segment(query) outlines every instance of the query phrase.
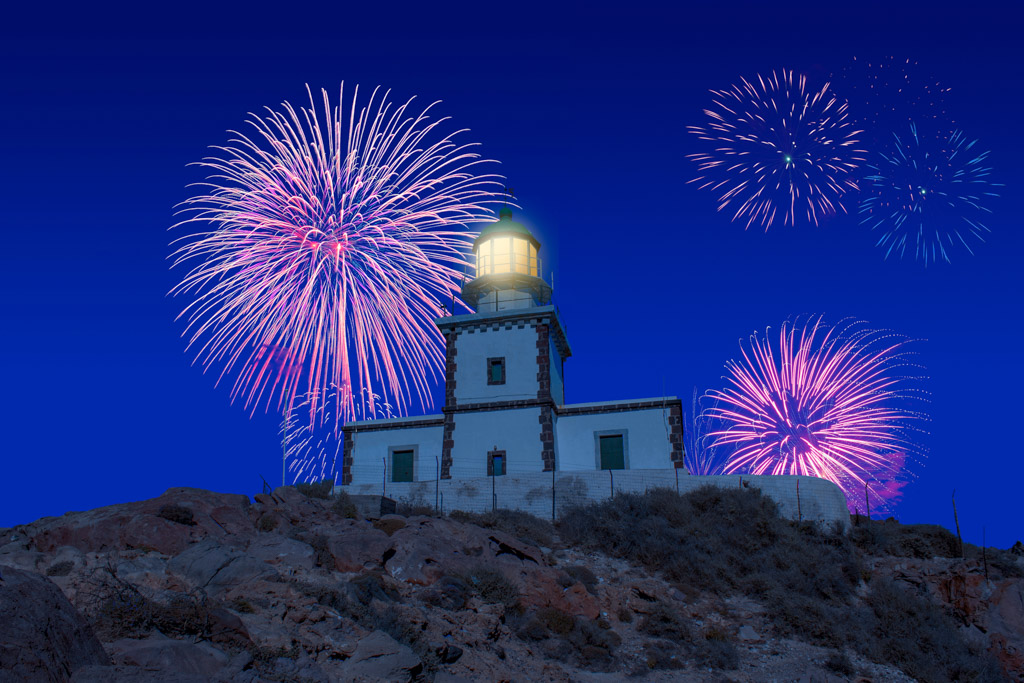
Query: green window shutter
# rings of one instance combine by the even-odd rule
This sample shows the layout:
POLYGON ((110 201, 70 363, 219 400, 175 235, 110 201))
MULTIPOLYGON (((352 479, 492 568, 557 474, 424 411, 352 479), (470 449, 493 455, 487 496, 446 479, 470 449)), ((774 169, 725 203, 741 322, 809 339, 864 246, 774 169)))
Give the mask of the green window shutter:
POLYGON ((601 470, 620 470, 625 469, 624 464, 624 458, 623 435, 599 436, 601 465, 601 470))
POLYGON ((413 482, 413 450, 403 450, 401 451, 393 451, 392 456, 392 482, 413 482))

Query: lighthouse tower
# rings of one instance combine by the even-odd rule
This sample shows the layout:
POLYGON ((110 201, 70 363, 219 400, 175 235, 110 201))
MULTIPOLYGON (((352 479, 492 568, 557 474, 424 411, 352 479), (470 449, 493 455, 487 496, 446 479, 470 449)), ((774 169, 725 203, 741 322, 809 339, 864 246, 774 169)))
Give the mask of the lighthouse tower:
POLYGON ((497 221, 483 229, 473 245, 476 267, 475 278, 463 286, 463 297, 475 313, 438 319, 436 323, 446 338, 446 388, 440 477, 467 477, 518 472, 550 471, 556 467, 555 408, 564 402, 562 374, 564 361, 572 354, 556 309, 551 304, 552 287, 541 278, 540 241, 523 225, 513 219, 511 209, 504 208, 497 221))
MULTIPOLYGON (((557 307, 552 305, 552 286, 542 278, 542 244, 506 207, 496 221, 485 226, 472 246, 476 273, 461 291, 472 312, 434 320, 445 340, 445 398, 441 414, 352 422, 343 426, 342 482, 356 492, 385 492, 396 499, 425 497, 429 483, 439 504, 442 493, 451 509, 483 509, 482 482, 494 493, 501 477, 504 505, 528 505, 529 492, 551 485, 559 472, 585 473, 612 470, 659 471, 663 485, 676 482, 684 461, 681 401, 675 396, 565 404, 563 367, 571 352, 557 307)), ((646 480, 646 474, 634 481, 642 489, 646 480)))

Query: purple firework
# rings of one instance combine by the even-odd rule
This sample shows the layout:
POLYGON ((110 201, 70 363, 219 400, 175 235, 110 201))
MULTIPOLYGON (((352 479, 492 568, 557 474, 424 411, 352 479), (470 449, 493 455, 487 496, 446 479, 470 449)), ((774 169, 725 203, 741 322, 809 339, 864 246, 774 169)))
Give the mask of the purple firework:
POLYGON ((358 396, 378 396, 402 415, 413 399, 427 405, 431 383, 443 366, 443 340, 433 322, 443 303, 456 301, 472 237, 464 226, 492 217, 488 205, 500 202, 501 178, 478 170, 488 162, 473 150, 475 145, 454 141, 463 131, 442 133, 445 118, 430 119, 432 105, 413 111, 412 99, 397 107, 376 89, 365 105, 359 105, 357 87, 346 109, 343 86, 335 107, 324 90, 319 105, 309 90, 309 108, 296 108, 287 102, 263 115, 250 115, 251 134, 238 133, 215 155, 197 164, 211 172, 201 194, 182 203, 187 218, 177 226, 202 225, 203 231, 178 239, 173 263, 190 268, 172 294, 194 296, 181 314, 187 321, 186 335, 204 369, 219 366, 218 381, 232 374, 232 396, 254 410, 259 403, 274 404, 286 415, 306 396, 311 422, 319 415, 318 404, 332 390, 338 400, 337 417, 344 421, 359 414, 358 396))
POLYGON ((707 433, 708 446, 726 455, 723 473, 807 475, 830 479, 844 490, 851 509, 863 500, 867 486, 873 497, 890 504, 898 498, 907 458, 924 453, 913 437, 925 415, 910 408, 924 397, 917 387, 918 369, 911 361, 907 340, 894 334, 872 330, 863 323, 847 322, 833 328, 819 319, 783 324, 776 345, 767 337, 752 336, 748 347, 741 344, 742 358, 726 363, 728 388, 707 392, 702 416, 717 426, 707 433))

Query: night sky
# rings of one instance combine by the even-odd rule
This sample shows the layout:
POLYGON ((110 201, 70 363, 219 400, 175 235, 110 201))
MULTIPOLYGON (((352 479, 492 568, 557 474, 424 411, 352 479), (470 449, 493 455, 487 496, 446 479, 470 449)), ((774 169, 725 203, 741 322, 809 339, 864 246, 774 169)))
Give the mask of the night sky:
POLYGON ((305 11, 301 4, 220 11, 211 3, 160 12, 47 9, 33 16, 7 15, 0 31, 3 231, 3 481, 0 526, 157 495, 174 485, 253 494, 281 477, 276 415, 250 416, 185 354, 179 302, 166 295, 180 275, 167 267, 173 210, 204 173, 190 166, 261 107, 306 100, 305 84, 337 93, 338 84, 391 87, 395 101, 415 95, 465 127, 515 188, 525 221, 544 244, 545 271, 555 270, 555 293, 575 355, 565 364, 567 403, 678 394, 687 406, 693 391, 723 387, 723 364, 739 352, 738 340, 797 315, 822 314, 831 322, 852 316, 913 338, 928 377, 928 455, 894 513, 902 521, 953 524, 950 497, 954 489, 965 539, 1006 547, 1022 536, 1018 508, 1021 486, 1022 291, 1022 109, 1024 62, 1019 53, 1020 7, 961 2, 916 4, 822 3, 763 9, 756 4, 717 3, 703 13, 637 3, 563 5, 560 9, 521 3, 477 3, 438 11, 445 3, 374 6, 337 3, 329 10, 305 11), (792 68, 821 83, 854 59, 891 56, 913 59, 947 88, 948 117, 986 149, 1003 190, 988 224, 993 234, 975 253, 927 267, 912 260, 886 260, 853 214, 813 224, 747 230, 716 211, 714 197, 686 184, 694 175, 687 125, 701 123, 710 90, 777 68, 792 68))

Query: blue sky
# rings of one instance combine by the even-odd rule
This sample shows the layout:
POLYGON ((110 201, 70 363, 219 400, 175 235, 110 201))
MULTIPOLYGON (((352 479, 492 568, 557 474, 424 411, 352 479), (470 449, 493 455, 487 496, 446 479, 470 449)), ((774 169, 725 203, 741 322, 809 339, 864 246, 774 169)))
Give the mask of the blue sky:
POLYGON ((416 95, 465 126, 516 188, 524 219, 542 240, 575 356, 566 365, 566 399, 573 402, 699 392, 722 386, 723 364, 738 353, 738 340, 796 315, 821 314, 833 321, 852 316, 916 339, 931 398, 927 457, 895 513, 903 521, 952 524, 950 496, 955 487, 965 537, 1006 547, 1018 539, 1019 446, 1022 312, 1020 163, 1024 146, 1020 118, 1024 62, 1013 45, 1019 20, 1006 3, 794 4, 760 9, 760 3, 720 3, 696 13, 668 4, 476 4, 435 7, 344 7, 305 12, 279 4, 272 12, 177 5, 171 10, 49 8, 44 15, 14 15, 0 31, 3 224, 2 281, 4 320, 3 464, 8 486, 0 505, 0 526, 153 495, 179 484, 253 494, 280 472, 275 416, 249 416, 185 354, 167 259, 173 208, 203 174, 189 165, 240 125, 249 111, 305 98, 305 85, 335 91, 340 83, 390 87, 396 100, 416 95), (987 150, 1004 193, 993 205, 992 236, 974 255, 925 269, 914 261, 884 260, 853 215, 821 224, 747 231, 715 211, 714 198, 685 183, 693 176, 687 125, 699 122, 710 90, 771 69, 792 68, 820 83, 859 56, 913 58, 947 88, 950 117, 987 150))

